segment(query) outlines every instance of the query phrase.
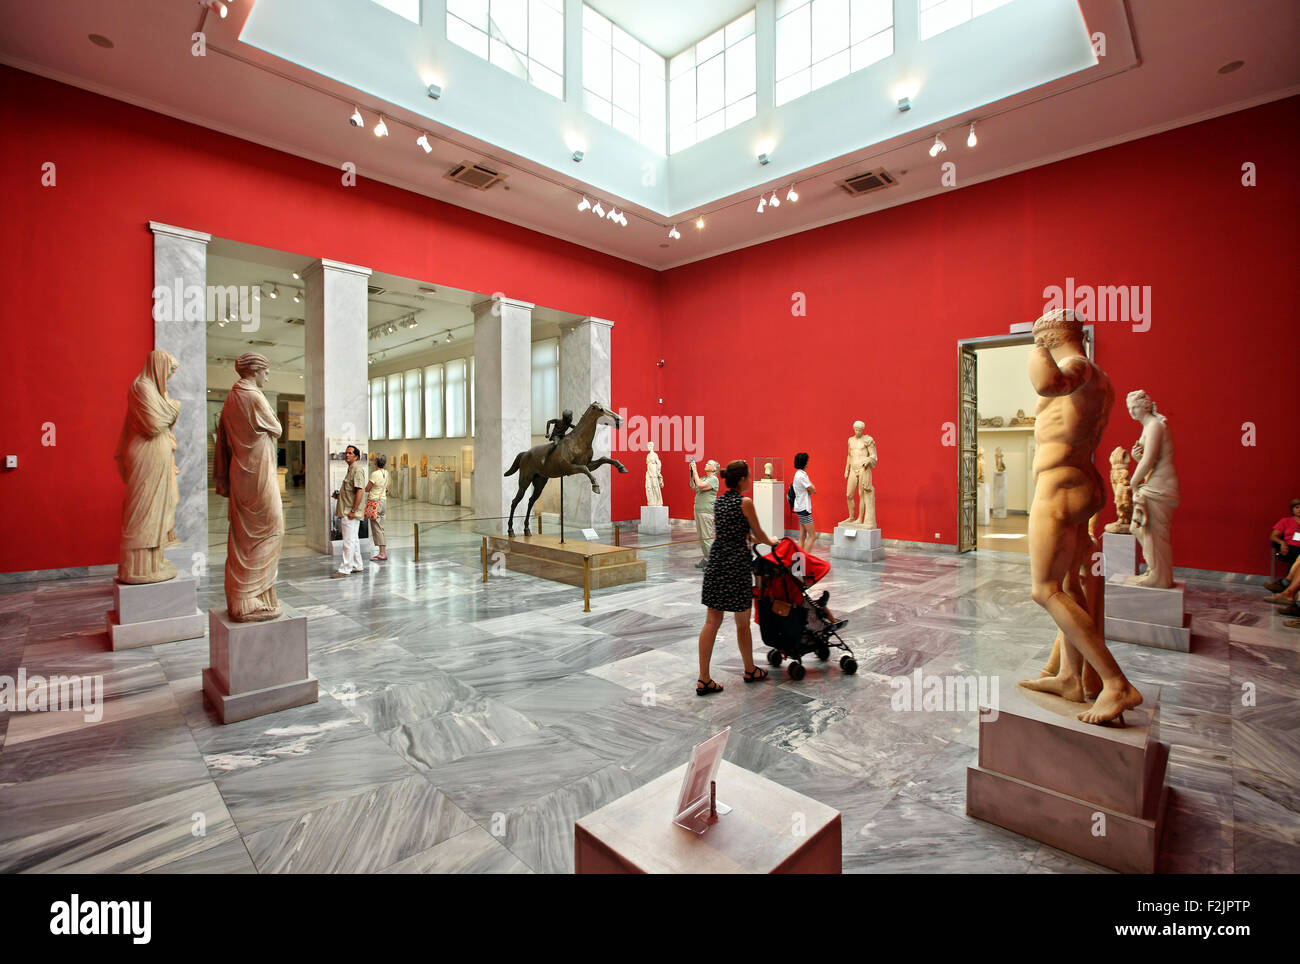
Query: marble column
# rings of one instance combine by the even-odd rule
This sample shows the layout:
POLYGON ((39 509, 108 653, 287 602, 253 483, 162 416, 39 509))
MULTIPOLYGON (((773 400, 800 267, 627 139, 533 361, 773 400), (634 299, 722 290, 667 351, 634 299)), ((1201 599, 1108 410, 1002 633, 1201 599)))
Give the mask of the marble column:
MULTIPOLYGON (((562 330, 560 345, 560 408, 573 410, 576 420, 594 400, 616 410, 611 394, 611 331, 613 322, 590 317, 562 330)), ((608 465, 593 472, 601 488, 601 493, 593 493, 583 479, 576 477, 566 480, 564 506, 566 525, 590 527, 611 522, 611 480, 615 470, 608 465)), ((593 458, 610 457, 614 425, 599 423, 593 441, 593 458)))
MULTIPOLYGON (((160 320, 154 315, 154 348, 170 352, 179 362, 178 370, 168 381, 168 394, 182 405, 175 428, 179 499, 175 519, 175 530, 180 543, 164 553, 182 573, 194 572, 202 578, 207 568, 208 532, 206 320, 160 320)), ((205 307, 207 299, 206 260, 209 234, 151 221, 148 225, 154 240, 154 286, 177 292, 202 291, 205 307)), ((175 318, 183 317, 178 308, 175 318)))
MULTIPOLYGON (((518 476, 502 477, 516 455, 531 446, 531 348, 532 304, 501 297, 474 305, 475 329, 475 464, 474 515, 478 520, 476 531, 495 534, 504 533, 511 502, 518 488, 518 476)), ((517 531, 522 532, 521 516, 517 516, 517 531)), ((527 501, 520 501, 519 512, 524 509, 527 501)))
POLYGON ((306 535, 308 547, 320 552, 329 552, 329 521, 332 509, 328 473, 329 438, 343 435, 367 443, 369 428, 368 340, 368 268, 323 259, 311 263, 302 274, 305 291, 305 395, 306 535))

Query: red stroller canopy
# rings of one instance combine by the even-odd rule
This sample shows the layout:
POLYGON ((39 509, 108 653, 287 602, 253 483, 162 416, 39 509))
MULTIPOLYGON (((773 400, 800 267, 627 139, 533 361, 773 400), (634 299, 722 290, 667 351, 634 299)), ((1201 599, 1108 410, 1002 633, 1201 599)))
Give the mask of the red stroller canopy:
POLYGON ((798 544, 791 538, 787 536, 778 541, 771 551, 785 568, 795 570, 797 557, 802 557, 802 569, 801 580, 806 588, 816 584, 831 568, 828 562, 799 550, 798 544))

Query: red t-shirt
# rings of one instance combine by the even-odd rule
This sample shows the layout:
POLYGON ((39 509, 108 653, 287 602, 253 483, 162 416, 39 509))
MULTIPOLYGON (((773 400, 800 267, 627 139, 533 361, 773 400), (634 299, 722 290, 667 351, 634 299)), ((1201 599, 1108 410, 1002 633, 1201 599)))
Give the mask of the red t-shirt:
POLYGON ((1278 521, 1273 528, 1281 533, 1285 543, 1289 545, 1300 545, 1300 521, 1297 520, 1293 514, 1278 521))

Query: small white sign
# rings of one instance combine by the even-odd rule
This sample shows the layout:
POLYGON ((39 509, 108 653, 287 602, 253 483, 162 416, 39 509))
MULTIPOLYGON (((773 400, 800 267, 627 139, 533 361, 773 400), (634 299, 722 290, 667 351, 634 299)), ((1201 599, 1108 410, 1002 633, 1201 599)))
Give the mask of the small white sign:
POLYGON ((844 530, 844 534, 846 538, 853 539, 857 536, 859 530, 852 528, 844 530))
POLYGON ((584 528, 582 531, 584 538, 590 541, 597 541, 598 537, 596 530, 589 528, 584 528))

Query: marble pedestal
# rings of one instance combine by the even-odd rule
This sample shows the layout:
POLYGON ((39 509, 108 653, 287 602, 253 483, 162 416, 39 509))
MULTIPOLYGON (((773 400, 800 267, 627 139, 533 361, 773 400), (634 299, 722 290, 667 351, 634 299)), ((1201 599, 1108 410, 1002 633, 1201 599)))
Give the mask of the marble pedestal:
POLYGON ((421 476, 417 478, 416 487, 416 501, 421 502, 430 502, 429 492, 430 486, 430 480, 429 476, 421 476))
POLYGON ((1006 472, 994 472, 991 493, 990 513, 992 518, 1003 519, 1007 518, 1007 495, 1006 472))
POLYGON ((666 534, 670 532, 669 515, 669 510, 667 506, 641 506, 639 533, 644 534, 666 534))
POLYGON ((292 498, 287 489, 287 480, 288 468, 280 467, 276 469, 279 493, 282 502, 291 502, 292 498))
POLYGON ((430 472, 429 481, 429 500, 432 504, 444 506, 455 505, 456 501, 454 472, 450 471, 430 472))
POLYGON ((1131 576, 1139 573, 1140 550, 1137 538, 1129 533, 1120 533, 1102 532, 1104 575, 1108 579, 1116 575, 1131 576))
POLYGON ((772 539, 779 539, 785 530, 785 512, 787 505, 784 486, 777 480, 760 479, 753 482, 751 496, 759 523, 763 531, 772 539))
POLYGON ((990 522, 990 510, 989 487, 987 482, 977 482, 976 487, 976 525, 981 526, 988 526, 990 522))
MULTIPOLYGON (((1165 779, 1169 745, 1160 743, 1158 730, 1159 688, 1142 687, 1143 705, 1124 713, 1125 727, 1089 725, 1074 719, 1087 705, 1012 685, 1003 688, 994 719, 981 707, 978 764, 967 769, 966 813, 1124 873, 1154 873, 1167 798, 1165 779)), ((1039 660, 1020 669, 1017 679, 1037 677, 1039 660)))
POLYGON ((107 612, 107 627, 111 649, 115 651, 200 637, 204 634, 203 615, 197 606, 197 582, 185 574, 164 582, 145 584, 128 584, 114 581, 114 609, 107 612))
POLYGON ((869 562, 881 561, 885 556, 880 528, 869 528, 856 524, 851 523, 838 525, 834 528, 830 557, 869 562))
POLYGON ((226 724, 317 701, 319 686, 308 670, 307 618, 285 607, 282 617, 264 622, 233 622, 225 609, 209 611, 210 664, 202 673, 204 695, 215 709, 222 723, 226 724))
POLYGON ((1184 602, 1185 582, 1176 581, 1173 588, 1166 589, 1129 585, 1122 574, 1108 577, 1105 589, 1105 635, 1108 640, 1120 641, 1185 652, 1190 651, 1190 616, 1185 613, 1184 602))

